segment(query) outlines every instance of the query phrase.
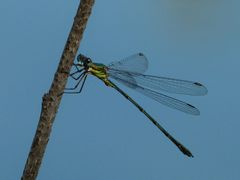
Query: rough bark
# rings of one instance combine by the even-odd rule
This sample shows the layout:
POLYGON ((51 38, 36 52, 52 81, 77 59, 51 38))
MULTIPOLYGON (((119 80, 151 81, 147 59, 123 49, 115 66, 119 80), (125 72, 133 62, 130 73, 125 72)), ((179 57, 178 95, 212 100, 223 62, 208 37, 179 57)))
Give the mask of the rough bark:
POLYGON ((62 97, 57 95, 61 94, 64 90, 65 86, 67 82, 68 74, 65 72, 69 73, 78 49, 89 17, 91 13, 92 7, 94 3, 94 0, 81 0, 81 1, 79 6, 69 35, 56 72, 53 80, 52 84, 48 93, 44 94, 42 104, 42 108, 37 128, 32 144, 25 166, 21 180, 36 180, 38 173, 49 139, 54 120, 62 97))

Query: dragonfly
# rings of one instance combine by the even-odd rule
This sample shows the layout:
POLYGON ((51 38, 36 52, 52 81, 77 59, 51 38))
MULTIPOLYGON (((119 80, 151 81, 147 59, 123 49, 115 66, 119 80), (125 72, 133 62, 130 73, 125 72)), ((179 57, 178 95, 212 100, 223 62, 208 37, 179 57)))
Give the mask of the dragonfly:
POLYGON ((148 67, 148 61, 146 57, 143 53, 136 53, 119 61, 113 62, 108 65, 93 62, 90 58, 83 55, 84 54, 79 54, 77 58, 77 63, 73 64, 76 69, 77 70, 69 74, 69 77, 73 78, 76 82, 75 86, 71 88, 66 88, 63 93, 72 94, 76 94, 81 93, 87 77, 88 75, 92 75, 104 82, 106 86, 113 88, 116 90, 135 106, 138 109, 169 139, 172 143, 176 145, 181 152, 185 155, 189 157, 193 157, 193 155, 183 144, 178 141, 162 126, 141 106, 132 98, 115 84, 111 79, 115 80, 121 84, 142 94, 158 102, 171 108, 179 110, 185 113, 199 116, 200 112, 197 108, 190 104, 166 95, 161 92, 189 95, 195 96, 199 96, 207 94, 207 88, 199 82, 190 81, 164 77, 149 75, 144 74, 148 67))

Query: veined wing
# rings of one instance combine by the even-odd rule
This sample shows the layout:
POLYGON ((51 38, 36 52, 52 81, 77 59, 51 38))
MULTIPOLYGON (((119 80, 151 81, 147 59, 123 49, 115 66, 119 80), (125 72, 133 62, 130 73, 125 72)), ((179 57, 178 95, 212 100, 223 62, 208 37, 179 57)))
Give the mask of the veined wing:
POLYGON ((136 73, 143 73, 147 70, 148 66, 148 61, 144 54, 142 53, 136 53, 138 54, 134 54, 119 61, 113 62, 108 65, 109 68, 114 70, 125 71, 136 73))
POLYGON ((174 109, 176 109, 189 114, 195 115, 199 115, 200 113, 200 111, 195 107, 187 103, 171 97, 151 90, 140 86, 136 83, 135 78, 131 77, 133 76, 128 76, 128 80, 124 79, 124 75, 118 75, 120 76, 111 75, 111 79, 112 78, 125 85, 126 86, 139 92, 146 96, 151 98, 162 104, 174 109))
POLYGON ((167 92, 171 93, 182 94, 188 95, 199 96, 207 94, 207 88, 203 85, 197 82, 182 80, 171 78, 154 76, 150 75, 146 75, 138 73, 125 71, 118 70, 110 68, 109 67, 108 72, 109 76, 115 78, 113 77, 118 77, 127 81, 132 80, 130 79, 134 78, 136 84, 143 87, 167 92))

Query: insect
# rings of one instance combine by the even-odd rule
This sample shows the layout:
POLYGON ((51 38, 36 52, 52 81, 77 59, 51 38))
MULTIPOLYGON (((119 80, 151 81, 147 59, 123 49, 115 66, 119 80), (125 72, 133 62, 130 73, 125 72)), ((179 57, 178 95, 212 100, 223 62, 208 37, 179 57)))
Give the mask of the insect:
POLYGON ((111 63, 107 66, 103 64, 98 63, 94 63, 91 59, 81 54, 78 55, 76 64, 74 64, 76 71, 68 75, 78 82, 76 84, 73 88, 66 88, 64 93, 70 94, 74 94, 81 93, 87 77, 90 74, 98 78, 105 83, 106 86, 113 88, 116 90, 128 100, 144 114, 166 137, 177 146, 182 153, 190 157, 193 157, 192 153, 183 145, 179 142, 169 133, 148 113, 134 100, 114 83, 110 79, 110 78, 115 80, 120 83, 144 95, 153 99, 162 104, 189 114, 195 115, 199 115, 200 113, 198 109, 190 104, 160 93, 159 91, 164 91, 170 93, 183 94, 188 95, 199 96, 207 94, 207 88, 203 85, 197 82, 168 78, 142 74, 147 70, 148 66, 148 61, 143 53, 137 53, 119 61, 111 63))

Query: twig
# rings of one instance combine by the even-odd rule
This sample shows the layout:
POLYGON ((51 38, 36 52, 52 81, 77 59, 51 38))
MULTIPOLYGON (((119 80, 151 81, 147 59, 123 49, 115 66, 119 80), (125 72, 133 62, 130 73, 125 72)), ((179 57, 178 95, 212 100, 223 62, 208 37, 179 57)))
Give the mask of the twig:
POLYGON ((87 23, 89 17, 91 13, 92 7, 94 3, 94 0, 81 0, 76 16, 75 16, 73 25, 68 38, 63 52, 60 61, 57 71, 55 74, 52 84, 48 93, 44 94, 43 99, 41 112, 39 121, 35 135, 32 144, 25 166, 21 180, 35 180, 38 174, 38 173, 50 135, 52 127, 59 105, 61 101, 61 96, 57 96, 63 92, 66 84, 68 75, 66 72, 69 73, 75 57, 87 23))

